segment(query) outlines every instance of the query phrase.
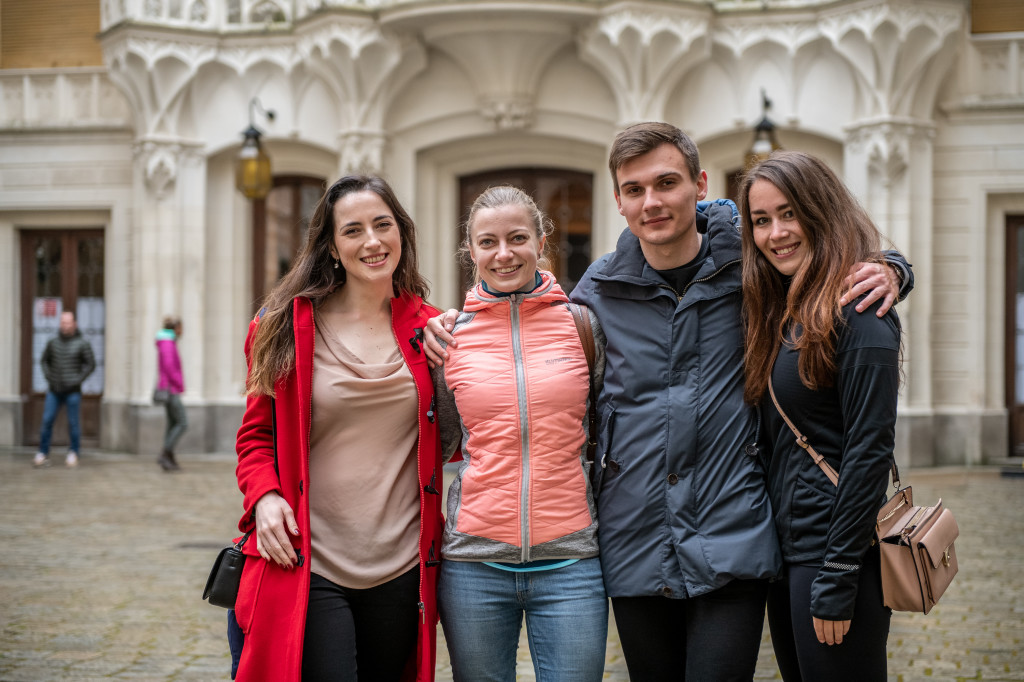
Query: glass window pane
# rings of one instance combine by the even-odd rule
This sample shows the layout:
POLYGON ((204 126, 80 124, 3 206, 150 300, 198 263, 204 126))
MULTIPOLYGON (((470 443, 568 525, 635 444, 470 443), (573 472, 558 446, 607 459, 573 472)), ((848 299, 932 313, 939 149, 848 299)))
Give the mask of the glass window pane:
POLYGON ((79 329, 83 336, 91 345, 97 367, 86 379, 82 386, 82 393, 87 394, 100 394, 104 391, 105 363, 105 302, 103 297, 81 296, 77 299, 76 316, 79 329))
POLYGON ((40 297, 61 297, 63 284, 61 268, 62 246, 60 237, 39 237, 35 250, 35 296, 40 297))
POLYGON ((266 198, 266 239, 265 280, 267 293, 272 290, 281 276, 286 273, 291 263, 292 250, 290 225, 292 202, 292 188, 286 185, 273 188, 266 198))
POLYGON ((266 197, 266 221, 264 261, 264 295, 268 294, 280 279, 288 272, 305 241, 310 220, 317 203, 324 192, 324 180, 316 178, 286 177, 275 180, 277 184, 266 197))
POLYGON ((300 187, 300 205, 301 217, 299 227, 299 234, 297 242, 298 247, 304 245, 308 235, 308 231, 310 220, 318 202, 325 190, 322 182, 309 180, 303 183, 300 187))
POLYGON ((45 347, 49 340, 59 333, 59 318, 63 310, 61 297, 57 296, 36 296, 33 301, 32 312, 32 391, 36 393, 45 393, 48 389, 48 384, 41 368, 40 361, 45 347))
POLYGON ((102 236, 83 238, 78 240, 78 283, 77 296, 82 297, 104 297, 104 241, 102 236))
POLYGON ((1017 246, 1016 263, 1016 370, 1015 388, 1017 404, 1024 404, 1024 227, 1017 227, 1016 232, 1016 242, 1017 246))

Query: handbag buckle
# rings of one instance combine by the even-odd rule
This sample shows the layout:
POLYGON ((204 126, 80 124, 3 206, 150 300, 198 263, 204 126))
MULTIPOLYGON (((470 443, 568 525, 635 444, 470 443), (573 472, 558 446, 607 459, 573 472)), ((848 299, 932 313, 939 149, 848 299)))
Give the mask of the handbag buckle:
POLYGON ((942 563, 944 567, 949 567, 950 563, 950 557, 948 548, 946 548, 943 553, 942 563))

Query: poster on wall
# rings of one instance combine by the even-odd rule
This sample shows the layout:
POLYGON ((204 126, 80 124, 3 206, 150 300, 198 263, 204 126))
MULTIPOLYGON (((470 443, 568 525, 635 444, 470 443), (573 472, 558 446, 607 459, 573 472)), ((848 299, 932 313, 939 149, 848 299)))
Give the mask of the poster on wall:
POLYGON ((35 299, 33 303, 32 338, 32 391, 38 393, 45 393, 48 389, 48 384, 42 371, 40 361, 48 341, 59 333, 59 320, 62 309, 62 302, 60 298, 54 297, 40 297, 35 299))
MULTIPOLYGON (((79 330, 92 347, 96 363, 96 368, 85 381, 82 388, 83 394, 101 394, 104 388, 105 310, 104 299, 99 297, 83 297, 78 300, 76 315, 79 330)), ((53 338, 59 334, 59 326, 60 316, 63 311, 62 302, 59 297, 39 297, 33 301, 32 340, 32 392, 45 393, 49 388, 41 367, 41 358, 47 344, 53 338)))
POLYGON ((93 394, 100 394, 104 391, 105 365, 105 300, 101 297, 80 297, 77 302, 76 314, 79 329, 92 348, 96 363, 96 368, 83 384, 83 393, 88 395, 93 394))

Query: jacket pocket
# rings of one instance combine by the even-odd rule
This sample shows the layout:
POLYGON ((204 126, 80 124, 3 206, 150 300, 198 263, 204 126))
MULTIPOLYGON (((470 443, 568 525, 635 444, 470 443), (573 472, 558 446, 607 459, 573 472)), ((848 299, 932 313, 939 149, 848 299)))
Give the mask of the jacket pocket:
POLYGON ((795 483, 791 504, 789 523, 789 534, 795 550, 798 554, 809 553, 818 553, 824 551, 824 542, 830 526, 835 503, 836 489, 823 490, 806 483, 798 478, 795 483))
POLYGON ((599 431, 595 453, 595 458, 590 473, 591 484, 595 503, 600 495, 601 487, 605 482, 614 480, 621 468, 621 462, 617 459, 618 455, 613 446, 613 437, 616 414, 614 407, 609 407, 599 416, 599 431))
POLYGON ((240 581, 238 593, 235 604, 235 617, 238 624, 243 633, 248 634, 251 628, 262 580, 265 573, 268 562, 261 557, 250 557, 246 561, 240 581))

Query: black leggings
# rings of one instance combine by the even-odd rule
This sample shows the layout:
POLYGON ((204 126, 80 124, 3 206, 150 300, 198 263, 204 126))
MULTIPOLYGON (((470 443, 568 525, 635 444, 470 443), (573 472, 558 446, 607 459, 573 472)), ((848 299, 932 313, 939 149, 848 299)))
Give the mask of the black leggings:
POLYGON ((415 650, 419 609, 419 569, 415 567, 399 577, 373 588, 353 589, 343 587, 313 573, 311 579, 302 662, 302 682, 330 681, 335 682, 397 682, 415 650))
POLYGON ((735 580, 717 590, 689 599, 670 599, 663 597, 618 597, 611 600, 620 641, 630 678, 650 682, 690 680, 694 682, 748 682, 753 678, 764 624, 765 602, 768 587, 767 580, 735 580))
POLYGON ((861 569, 854 614, 849 631, 841 644, 831 646, 819 643, 813 628, 810 606, 811 585, 818 572, 818 567, 790 564, 786 565, 786 578, 771 585, 768 601, 768 617, 775 653, 783 679, 787 682, 826 680, 833 682, 885 682, 887 675, 886 645, 892 611, 883 605, 878 548, 873 546, 866 556, 861 569))

